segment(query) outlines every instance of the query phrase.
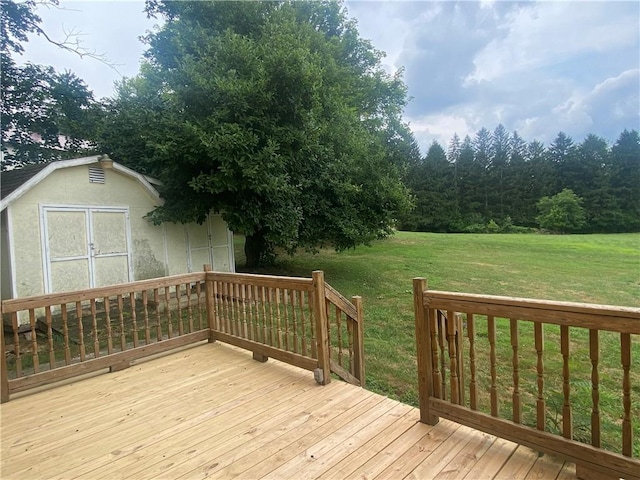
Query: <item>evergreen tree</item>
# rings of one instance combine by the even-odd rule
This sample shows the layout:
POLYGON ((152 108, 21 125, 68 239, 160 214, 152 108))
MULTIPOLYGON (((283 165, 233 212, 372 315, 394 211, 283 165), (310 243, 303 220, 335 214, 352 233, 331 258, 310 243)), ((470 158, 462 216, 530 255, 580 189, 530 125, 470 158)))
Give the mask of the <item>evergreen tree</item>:
POLYGON ((612 195, 616 198, 617 208, 621 215, 620 222, 617 227, 617 231, 627 232, 640 231, 640 136, 637 130, 629 131, 625 129, 618 138, 611 151, 610 186, 612 195))

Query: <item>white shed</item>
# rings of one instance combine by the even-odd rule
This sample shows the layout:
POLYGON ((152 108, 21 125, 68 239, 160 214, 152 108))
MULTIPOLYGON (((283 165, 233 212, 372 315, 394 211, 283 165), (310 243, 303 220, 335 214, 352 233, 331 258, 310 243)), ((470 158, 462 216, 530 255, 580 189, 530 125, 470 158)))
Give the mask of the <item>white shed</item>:
POLYGON ((154 225, 144 216, 163 202, 156 189, 157 181, 116 163, 103 155, 40 164, 2 173, 0 177, 1 237, 1 292, 4 299, 89 288, 201 270, 204 264, 211 264, 215 271, 235 271, 233 236, 220 215, 210 215, 204 224, 172 224, 154 225))

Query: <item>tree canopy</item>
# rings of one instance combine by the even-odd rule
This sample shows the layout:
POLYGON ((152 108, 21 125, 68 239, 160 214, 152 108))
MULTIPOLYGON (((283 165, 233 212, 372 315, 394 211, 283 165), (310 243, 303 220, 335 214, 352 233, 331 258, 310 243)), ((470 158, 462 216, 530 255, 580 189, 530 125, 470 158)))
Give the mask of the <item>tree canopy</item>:
MULTIPOLYGON (((2 117, 1 128, 2 169, 29 164, 61 159, 92 150, 92 145, 88 140, 99 114, 91 93, 82 80, 70 72, 58 73, 51 67, 28 63, 21 66, 16 64, 13 56, 22 54, 24 42, 28 41, 28 34, 46 35, 39 25, 42 19, 34 13, 37 2, 30 0, 19 2, 12 0, 0 0, 0 69, 1 96, 0 113, 2 117)), ((63 42, 56 42, 47 37, 49 41, 69 51, 74 49, 63 42)), ((48 0, 50 4, 57 5, 57 0, 48 0)))
POLYGON ((100 147, 114 158, 158 177, 163 183, 161 193, 166 203, 151 214, 155 221, 202 221, 211 209, 221 211, 232 230, 246 235, 247 264, 254 265, 271 261, 277 247, 290 251, 328 246, 344 249, 390 234, 396 217, 410 207, 409 195, 401 180, 407 169, 407 152, 418 152, 412 134, 400 117, 407 98, 401 75, 389 76, 381 66, 382 54, 359 36, 355 22, 349 19, 341 2, 193 2, 147 1, 147 13, 164 17, 164 26, 146 37, 148 48, 139 76, 121 83, 118 94, 107 106, 107 121, 100 137, 100 147))

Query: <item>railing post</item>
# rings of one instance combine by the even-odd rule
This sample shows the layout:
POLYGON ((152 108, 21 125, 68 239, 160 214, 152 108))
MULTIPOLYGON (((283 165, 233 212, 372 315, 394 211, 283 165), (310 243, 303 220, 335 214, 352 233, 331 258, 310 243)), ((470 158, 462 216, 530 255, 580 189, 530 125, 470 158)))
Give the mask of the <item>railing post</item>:
POLYGON ((313 271, 312 273, 314 292, 314 304, 316 328, 318 363, 318 368, 322 374, 322 378, 315 377, 319 384, 325 385, 331 382, 330 371, 330 358, 328 328, 328 320, 326 308, 325 284, 323 271, 313 271))
POLYGON ((423 297, 423 293, 427 288, 427 283, 425 278, 414 278, 413 282, 416 346, 420 416, 420 422, 427 424, 434 425, 438 423, 438 417, 430 413, 429 398, 433 390, 433 386, 431 382, 433 381, 431 364, 430 345, 431 347, 430 330, 427 321, 427 317, 424 306, 423 297))
POLYGON ((362 296, 353 296, 352 300, 357 312, 356 324, 354 330, 354 372, 360 383, 361 387, 365 388, 364 345, 363 341, 364 333, 364 319, 362 301, 362 296))
MULTIPOLYGON (((9 401, 10 396, 9 394, 8 375, 8 371, 7 367, 5 350, 4 329, 4 323, 3 321, 0 330, 0 366, 0 381, 1 385, 0 402, 3 403, 9 401)), ((17 345, 13 348, 19 348, 19 345, 17 345)), ((0 314, 0 318, 2 317, 0 314)))
POLYGON ((206 300, 207 322, 208 327, 209 331, 209 337, 208 342, 213 344, 216 340, 215 333, 215 321, 216 317, 214 299, 214 290, 213 281, 209 279, 207 273, 212 271, 212 266, 206 263, 203 267, 205 272, 205 290, 206 300))

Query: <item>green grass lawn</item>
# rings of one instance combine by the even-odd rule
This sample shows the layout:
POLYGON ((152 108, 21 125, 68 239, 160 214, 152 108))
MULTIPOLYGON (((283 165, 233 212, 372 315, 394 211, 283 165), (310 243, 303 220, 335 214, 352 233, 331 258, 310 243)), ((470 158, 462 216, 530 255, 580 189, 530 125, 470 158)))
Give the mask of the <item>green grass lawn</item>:
MULTIPOLYGON (((544 235, 438 234, 398 232, 394 237, 338 254, 332 250, 323 250, 318 254, 299 253, 293 257, 281 256, 275 267, 257 272, 283 275, 310 276, 312 270, 323 270, 327 281, 346 296, 359 295, 363 297, 365 313, 365 363, 368 388, 410 404, 417 405, 412 277, 426 277, 430 288, 441 290, 640 307, 640 234, 596 235, 544 235)), ((640 373, 637 366, 640 361, 640 341, 636 335, 633 340, 632 383, 635 415, 640 411, 640 373)), ((244 270, 243 238, 236 239, 236 256, 239 271, 244 270)), ((606 357, 607 341, 619 342, 616 337, 610 340, 603 338, 601 357, 606 357)), ((510 359, 511 344, 507 340, 503 346, 505 359, 510 359)), ((590 400, 590 385, 587 381, 583 397, 587 406, 590 400)), ((547 363, 547 371, 558 367, 558 378, 561 374, 561 359, 559 364, 547 363)), ((510 375, 510 360, 504 362, 505 376, 510 375)), ((610 401, 620 403, 621 390, 610 401)), ((587 357, 585 364, 587 379, 590 366, 587 357)), ((636 425, 636 438, 640 438, 640 425, 636 425)), ((605 360, 619 365, 619 358, 605 360)))

